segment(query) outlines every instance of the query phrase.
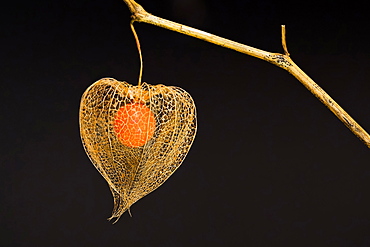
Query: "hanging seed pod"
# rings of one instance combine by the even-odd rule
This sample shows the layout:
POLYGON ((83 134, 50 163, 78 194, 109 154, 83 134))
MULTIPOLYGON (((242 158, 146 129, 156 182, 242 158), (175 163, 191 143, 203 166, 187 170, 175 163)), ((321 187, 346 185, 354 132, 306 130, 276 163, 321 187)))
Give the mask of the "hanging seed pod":
POLYGON ((135 86, 109 78, 103 78, 90 86, 83 94, 80 107, 80 130, 82 142, 86 152, 91 161, 108 183, 114 198, 114 207, 111 219, 120 217, 134 203, 163 184, 175 171, 181 164, 190 149, 196 133, 196 109, 192 98, 187 92, 180 88, 172 86, 142 84, 135 86))

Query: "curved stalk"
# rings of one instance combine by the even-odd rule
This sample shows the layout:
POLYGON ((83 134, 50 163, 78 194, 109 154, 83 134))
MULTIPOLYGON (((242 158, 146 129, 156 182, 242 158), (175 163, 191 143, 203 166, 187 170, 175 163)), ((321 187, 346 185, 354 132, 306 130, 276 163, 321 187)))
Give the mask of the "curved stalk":
POLYGON ((130 26, 134 36, 138 50, 140 62, 140 66, 138 82, 138 86, 140 86, 142 81, 143 65, 143 61, 142 57, 141 48, 138 36, 133 25, 134 24, 134 20, 132 20, 130 24, 130 26))

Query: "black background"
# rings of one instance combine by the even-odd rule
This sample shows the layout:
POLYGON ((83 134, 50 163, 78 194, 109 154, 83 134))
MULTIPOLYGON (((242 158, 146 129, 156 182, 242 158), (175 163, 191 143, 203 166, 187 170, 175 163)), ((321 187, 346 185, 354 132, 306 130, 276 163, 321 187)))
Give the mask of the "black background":
MULTIPOLYGON (((0 246, 370 246, 370 151, 339 120, 293 77, 283 70, 264 61, 154 26, 141 23, 135 23, 141 42, 144 59, 144 81, 153 84, 175 85, 183 88, 193 96, 197 106, 199 128, 194 144, 180 169, 160 188, 132 206, 132 219, 127 213, 114 225, 107 221, 114 203, 107 185, 86 156, 79 137, 78 116, 80 96, 89 85, 103 77, 111 77, 137 84, 139 61, 134 39, 129 27, 130 11, 121 0, 40 1, 13 1, 2 5, 0 19, 0 93, 1 133, 0 198, 0 246)), ((293 60, 325 90, 366 129, 370 131, 369 100, 370 86, 369 7, 354 2, 324 1, 319 4, 309 1, 290 4, 280 1, 249 1, 171 0, 161 1, 139 0, 140 4, 150 13, 271 52, 281 52, 280 25, 286 24, 288 49, 293 60)))

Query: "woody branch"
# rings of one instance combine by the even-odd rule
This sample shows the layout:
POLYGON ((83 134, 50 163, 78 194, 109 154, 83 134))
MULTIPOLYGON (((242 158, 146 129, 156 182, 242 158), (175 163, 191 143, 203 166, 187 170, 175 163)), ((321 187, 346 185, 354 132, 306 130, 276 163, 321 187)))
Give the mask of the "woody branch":
POLYGON ((174 31, 206 41, 227 48, 267 61, 287 71, 297 79, 314 95, 338 117, 360 140, 364 142, 366 146, 370 148, 370 135, 342 108, 317 84, 296 65, 292 60, 289 55, 287 48, 285 36, 285 26, 282 26, 282 45, 284 50, 284 54, 268 52, 224 38, 184 25, 167 20, 153 15, 145 11, 144 8, 133 0, 123 0, 127 5, 131 12, 133 21, 142 22, 154 25, 174 31))

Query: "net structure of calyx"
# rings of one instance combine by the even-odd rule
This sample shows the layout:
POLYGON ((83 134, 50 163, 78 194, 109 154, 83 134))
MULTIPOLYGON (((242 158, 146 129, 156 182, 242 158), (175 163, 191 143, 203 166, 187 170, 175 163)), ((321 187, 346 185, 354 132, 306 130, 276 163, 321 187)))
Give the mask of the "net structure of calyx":
POLYGON ((143 83, 136 86, 110 78, 103 78, 87 88, 82 97, 80 107, 80 132, 83 145, 86 152, 91 161, 108 183, 114 199, 114 206, 112 214, 109 220, 114 219, 118 220, 125 211, 129 210, 131 205, 163 184, 176 170, 181 165, 189 150, 195 137, 197 125, 195 104, 190 94, 178 87, 143 83))

